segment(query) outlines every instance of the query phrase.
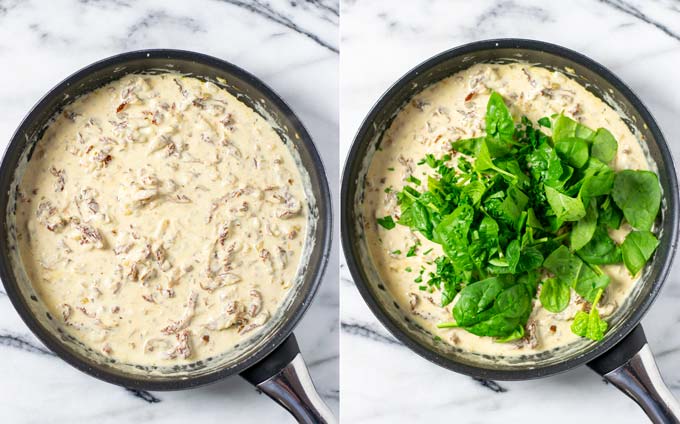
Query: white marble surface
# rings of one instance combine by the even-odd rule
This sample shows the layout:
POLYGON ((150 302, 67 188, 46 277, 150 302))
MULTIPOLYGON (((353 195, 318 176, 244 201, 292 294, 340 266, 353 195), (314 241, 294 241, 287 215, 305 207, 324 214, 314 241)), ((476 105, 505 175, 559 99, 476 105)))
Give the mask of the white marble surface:
MULTIPOLYGON (((676 89, 680 84, 680 3, 672 0, 642 1, 625 0, 573 1, 480 0, 476 1, 442 0, 399 2, 399 7, 391 0, 359 1, 345 0, 341 8, 341 157, 344 158, 361 120, 388 86, 416 64, 441 51, 460 44, 481 39, 501 37, 522 37, 554 42, 584 53, 607 66, 631 86, 653 113, 671 145, 676 164, 680 164, 680 98, 676 89)), ((582 368, 555 377, 525 382, 503 382, 487 387, 468 377, 448 372, 424 360, 393 339, 368 310, 343 265, 341 272, 341 389, 342 397, 341 414, 344 422, 361 423, 427 422, 484 423, 506 422, 543 423, 605 422, 634 423, 648 422, 641 410, 630 400, 588 369, 582 368)), ((674 268, 659 298, 643 321, 646 332, 662 373, 676 395, 680 397, 680 308, 680 260, 676 260, 674 268)))
MULTIPOLYGON (((288 102, 310 131, 325 162, 331 187, 338 187, 337 131, 338 0, 300 1, 244 1, 172 0, 144 1, 120 0, 40 1, 0 0, 0 146, 2 150, 16 127, 32 105, 49 89, 72 72, 96 60, 124 51, 147 48, 176 48, 198 51, 231 61, 260 77, 288 102)), ((122 423, 129 422, 144 423, 293 422, 285 411, 238 377, 229 378, 210 386, 181 392, 141 394, 147 401, 122 388, 98 381, 76 370, 44 350, 22 322, 2 291, 0 295, 0 423, 122 423)), ((338 410, 338 282, 338 247, 333 252, 324 284, 296 333, 318 388, 334 410, 338 410)))

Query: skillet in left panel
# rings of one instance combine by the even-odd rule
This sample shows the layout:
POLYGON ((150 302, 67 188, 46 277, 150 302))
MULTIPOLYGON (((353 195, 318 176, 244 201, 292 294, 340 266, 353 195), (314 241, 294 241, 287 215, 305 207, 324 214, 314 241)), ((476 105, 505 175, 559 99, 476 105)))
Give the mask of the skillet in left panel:
POLYGON ((0 131, 7 149, 0 172, 4 226, 0 265, 4 286, 0 294, 0 351, 3 355, 0 414, 11 422, 47 421, 150 422, 217 422, 226 417, 243 422, 291 422, 291 415, 262 394, 280 392, 281 375, 298 375, 309 396, 307 408, 294 411, 299 420, 310 416, 331 422, 338 409, 338 250, 333 212, 338 194, 338 1, 290 3, 143 1, 82 2, 65 0, 51 3, 9 2, 0 11, 3 63, 13 64, 2 72, 0 131), (305 379, 305 363, 312 380, 305 379))

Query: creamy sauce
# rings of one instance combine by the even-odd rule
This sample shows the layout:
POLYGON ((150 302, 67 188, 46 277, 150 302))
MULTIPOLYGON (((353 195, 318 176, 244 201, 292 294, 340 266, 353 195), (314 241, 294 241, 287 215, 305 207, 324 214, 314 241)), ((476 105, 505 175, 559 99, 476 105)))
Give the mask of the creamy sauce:
POLYGON ((306 206, 300 174, 291 154, 273 128, 259 115, 219 86, 176 74, 128 75, 76 100, 50 125, 36 147, 20 183, 17 210, 17 235, 21 258, 27 274, 42 302, 72 336, 113 359, 139 365, 169 365, 196 361, 225 352, 258 332, 281 305, 297 273, 306 233, 306 206))
MULTIPOLYGON (((439 157, 450 152, 450 141, 484 135, 484 120, 488 98, 493 89, 505 98, 513 117, 526 116, 534 123, 542 117, 562 112, 585 125, 595 129, 602 127, 610 130, 618 142, 618 153, 610 165, 616 169, 649 169, 640 143, 615 111, 576 82, 561 73, 525 64, 509 64, 503 65, 479 64, 426 88, 413 98, 398 114, 384 135, 368 169, 363 207, 366 237, 371 258, 388 290, 404 311, 408 311, 416 322, 432 334, 466 351, 482 354, 512 356, 538 353, 575 342, 580 338, 569 330, 574 316, 587 303, 573 292, 571 301, 565 310, 557 314, 544 310, 536 298, 526 330, 527 336, 519 342, 499 343, 490 337, 480 337, 459 329, 438 329, 437 323, 452 321, 452 305, 440 307, 440 292, 420 291, 414 281, 422 265, 426 268, 424 279, 435 266, 427 264, 443 254, 441 247, 402 225, 388 231, 376 223, 376 218, 399 213, 395 192, 401 190, 410 174, 425 181, 431 168, 415 164, 429 153, 439 157), (406 257, 407 250, 419 241, 416 256, 406 257), (386 194, 387 187, 393 190, 386 194)), ((610 316, 634 288, 635 281, 622 264, 604 266, 603 270, 612 278, 599 305, 601 316, 610 316)), ((625 223, 620 229, 610 234, 620 244, 631 229, 625 223)))

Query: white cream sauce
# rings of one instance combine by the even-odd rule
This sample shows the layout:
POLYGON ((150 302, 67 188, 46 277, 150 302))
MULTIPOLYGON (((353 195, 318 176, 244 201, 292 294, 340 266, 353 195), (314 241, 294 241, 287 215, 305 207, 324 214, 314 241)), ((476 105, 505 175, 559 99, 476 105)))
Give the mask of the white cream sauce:
POLYGON ((129 75, 79 98, 56 118, 39 141, 19 185, 20 196, 17 207, 17 235, 21 258, 28 276, 47 309, 76 339, 116 360, 141 365, 168 365, 192 362, 224 352, 258 332, 281 305, 295 278, 305 240, 307 210, 300 173, 290 152, 268 122, 225 90, 197 79, 170 73, 159 75, 129 75))
MULTIPOLYGON (((534 300, 534 307, 526 329, 527 336, 519 342, 499 343, 492 338, 476 336, 461 329, 438 329, 437 323, 452 321, 451 304, 441 308, 439 292, 420 291, 414 280, 421 266, 425 266, 424 280, 433 268, 432 261, 443 254, 441 247, 402 226, 387 231, 375 222, 378 217, 400 215, 394 192, 401 190, 410 174, 426 182, 430 167, 415 165, 429 153, 439 157, 450 152, 450 141, 484 135, 484 120, 487 101, 492 90, 499 92, 507 102, 513 117, 526 116, 534 123, 542 117, 561 112, 594 129, 601 127, 609 129, 618 141, 618 153, 610 165, 616 169, 649 169, 642 147, 618 114, 614 110, 575 81, 558 72, 521 63, 517 64, 479 64, 430 86, 414 97, 398 114, 384 135, 368 169, 363 207, 366 237, 371 258, 388 290, 404 311, 409 311, 415 321, 429 332, 466 351, 482 354, 509 356, 533 354, 569 344, 580 339, 569 330, 575 313, 589 305, 574 292, 568 308, 556 315, 542 308, 539 300, 534 300), (420 241, 415 257, 406 257, 409 248, 420 241)), ((636 281, 621 264, 602 267, 612 279, 598 307, 602 316, 610 316, 630 293, 636 281)), ((625 224, 611 235, 620 243, 631 228, 625 224)))

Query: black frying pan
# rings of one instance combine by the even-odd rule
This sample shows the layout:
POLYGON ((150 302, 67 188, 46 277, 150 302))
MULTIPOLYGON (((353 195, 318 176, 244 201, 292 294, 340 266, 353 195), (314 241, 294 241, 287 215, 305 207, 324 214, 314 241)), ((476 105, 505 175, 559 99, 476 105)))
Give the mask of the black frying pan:
POLYGON ((292 332, 309 305, 322 280, 331 246, 331 204, 328 185, 321 160, 308 133, 290 108, 266 85, 248 72, 222 60, 193 52, 173 50, 147 50, 120 54, 95 63, 71 75, 42 98, 19 126, 6 151, 0 167, 0 225, 6 235, 0 238, 0 275, 8 296, 26 324, 45 345, 68 363, 90 375, 124 387, 151 390, 180 390, 209 383, 238 373, 284 406, 301 422, 334 422, 334 417, 315 391, 292 332), (13 200, 9 196, 11 186, 15 183, 15 171, 23 153, 29 152, 41 136, 49 119, 75 98, 130 73, 154 73, 174 71, 217 83, 265 117, 274 121, 283 142, 292 144, 291 150, 297 153, 300 171, 307 175, 311 184, 305 188, 310 212, 310 243, 298 280, 283 308, 273 318, 271 328, 238 346, 234 352, 184 366, 169 368, 157 367, 145 368, 131 364, 117 363, 90 349, 68 336, 42 307, 39 299, 10 259, 16 254, 15 230, 9 218, 14 212, 13 200))
POLYGON ((603 66, 576 52, 549 43, 517 39, 499 39, 476 42, 452 49, 435 56, 414 68, 393 85, 378 101, 363 122, 355 138, 344 169, 341 193, 341 230, 343 247, 349 268, 358 289, 373 313, 397 339, 423 357, 447 369, 480 378, 506 380, 532 379, 559 373, 586 364, 629 395, 641 405, 654 422, 680 422, 680 409, 660 377, 639 322, 653 302, 668 274, 677 243, 678 207, 678 186, 671 156, 661 131, 647 109, 626 85, 603 66), (561 350, 519 359, 514 363, 500 363, 496 358, 466 353, 444 343, 436 343, 431 334, 415 325, 390 297, 370 261, 362 229, 363 217, 360 207, 366 170, 372 153, 397 112, 414 95, 427 86, 477 63, 501 62, 524 61, 551 69, 574 72, 575 79, 608 104, 618 107, 627 118, 626 123, 637 131, 657 169, 664 194, 660 217, 657 223, 660 240, 658 250, 644 271, 640 282, 625 304, 610 319, 610 329, 603 340, 597 343, 585 341, 561 350))

